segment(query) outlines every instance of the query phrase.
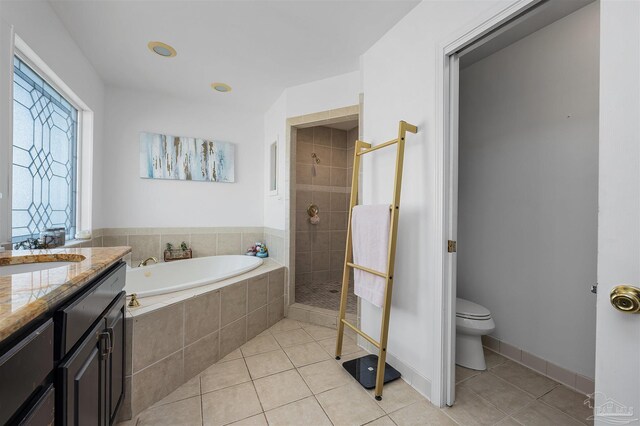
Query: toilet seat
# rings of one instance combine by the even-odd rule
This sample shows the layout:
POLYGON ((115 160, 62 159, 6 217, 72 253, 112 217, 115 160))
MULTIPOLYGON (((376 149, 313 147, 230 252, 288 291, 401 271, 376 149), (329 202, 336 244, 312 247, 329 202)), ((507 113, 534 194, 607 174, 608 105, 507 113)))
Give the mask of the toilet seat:
POLYGON ((490 311, 486 308, 480 305, 464 299, 457 298, 456 309, 456 317, 465 319, 482 321, 491 319, 490 311))

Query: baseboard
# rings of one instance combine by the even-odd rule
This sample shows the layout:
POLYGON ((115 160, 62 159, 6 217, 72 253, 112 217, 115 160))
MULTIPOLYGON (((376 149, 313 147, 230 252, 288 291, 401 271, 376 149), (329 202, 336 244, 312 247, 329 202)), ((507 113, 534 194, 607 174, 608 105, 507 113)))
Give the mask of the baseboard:
POLYGON ((494 337, 486 335, 481 337, 484 347, 556 381, 576 391, 586 395, 594 393, 594 380, 575 372, 566 369, 556 365, 549 361, 539 357, 494 337))
MULTIPOLYGON (((410 366, 401 360, 391 352, 387 351, 387 363, 392 366, 402 374, 402 379, 406 382, 428 400, 431 401, 431 393, 432 385, 430 380, 422 375, 410 366)), ((377 348, 370 343, 358 335, 358 345, 366 351, 372 354, 377 354, 378 352, 377 348)))

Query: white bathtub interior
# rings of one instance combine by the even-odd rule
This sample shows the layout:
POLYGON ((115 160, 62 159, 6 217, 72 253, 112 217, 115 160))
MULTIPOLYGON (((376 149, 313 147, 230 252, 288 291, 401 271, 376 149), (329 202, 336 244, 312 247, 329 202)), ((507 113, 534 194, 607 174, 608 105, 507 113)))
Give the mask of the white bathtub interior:
POLYGON ((172 262, 160 263, 137 268, 128 268, 125 290, 128 295, 135 293, 138 298, 164 294, 202 286, 224 280, 250 271, 262 265, 263 260, 257 257, 238 255, 227 255, 223 256, 212 256, 172 262))

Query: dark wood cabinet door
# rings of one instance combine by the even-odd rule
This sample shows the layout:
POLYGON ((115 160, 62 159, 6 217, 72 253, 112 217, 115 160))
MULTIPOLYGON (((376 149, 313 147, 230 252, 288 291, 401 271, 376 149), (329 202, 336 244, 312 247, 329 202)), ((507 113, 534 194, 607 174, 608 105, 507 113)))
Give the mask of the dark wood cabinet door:
POLYGON ((74 353, 61 366, 59 370, 62 385, 61 394, 61 408, 58 412, 59 424, 64 425, 89 426, 103 426, 106 422, 106 388, 105 384, 106 374, 106 361, 108 357, 108 338, 105 331, 106 327, 106 322, 102 318, 88 334, 74 353))
POLYGON ((106 315, 107 330, 110 334, 111 342, 112 346, 110 356, 107 365, 107 392, 108 398, 107 405, 109 409, 109 421, 114 424, 117 411, 124 397, 125 349, 125 303, 126 293, 122 292, 106 315))

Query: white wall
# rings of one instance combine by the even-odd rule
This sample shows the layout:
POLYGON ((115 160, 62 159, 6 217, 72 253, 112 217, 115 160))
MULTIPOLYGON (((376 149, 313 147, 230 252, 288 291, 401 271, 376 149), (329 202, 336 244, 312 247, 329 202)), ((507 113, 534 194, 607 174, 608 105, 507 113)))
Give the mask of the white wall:
MULTIPOLYGON (((102 164, 100 160, 102 154, 104 122, 103 118, 104 86, 99 76, 73 40, 47 1, 32 0, 34 1, 1 1, 0 12, 3 38, 8 27, 13 26, 15 32, 71 89, 94 113, 94 130, 93 153, 94 162, 93 179, 93 197, 92 224, 95 229, 101 227, 103 222, 102 209, 102 199, 99 195, 100 181, 102 164)), ((3 65, 0 75, 4 82, 11 77, 12 68, 8 69, 3 65)), ((10 44, 3 42, 0 46, 2 50, 1 54, 4 58, 11 53, 7 50, 10 44)), ((3 134, 1 144, 11 144, 10 140, 3 134)), ((2 102, 13 102, 9 97, 3 97, 2 102)))
POLYGON ((599 3, 593 3, 461 71, 460 84, 458 247, 458 296, 481 304, 491 311, 496 324, 495 337, 566 369, 594 378, 596 298, 588 289, 596 280, 597 241, 599 12, 599 3))
POLYGON ((102 159, 105 169, 102 189, 105 199, 103 213, 106 227, 202 227, 263 226, 263 161, 262 114, 249 110, 239 110, 226 107, 222 101, 216 105, 194 103, 189 101, 146 92, 108 87, 106 99, 106 112, 105 147, 102 159), (139 134, 144 131, 202 138, 236 143, 235 164, 236 183, 224 183, 143 179, 139 177, 139 134))
POLYGON ((289 179, 286 169, 286 120, 287 116, 286 107, 286 89, 265 114, 264 119, 264 160, 263 164, 265 181, 264 186, 264 226, 270 228, 285 230, 285 216, 286 212, 285 201, 288 196, 288 186, 289 179), (278 163, 277 164, 277 194, 273 195, 269 194, 268 186, 270 173, 269 166, 269 154, 270 146, 273 142, 277 142, 278 163))
MULTIPOLYGON (((434 353, 442 336, 441 324, 442 306, 439 290, 442 284, 436 277, 437 271, 442 269, 443 258, 435 256, 438 212, 434 208, 438 187, 436 172, 439 166, 436 162, 437 144, 442 144, 442 140, 436 140, 436 126, 438 103, 436 63, 445 42, 462 35, 468 27, 496 14, 514 1, 424 1, 414 9, 368 51, 363 56, 364 119, 362 132, 364 140, 379 143, 392 138, 397 134, 398 120, 405 120, 418 126, 420 133, 407 135, 394 288, 390 325, 388 352, 395 364, 405 366, 403 373, 413 386, 439 404, 440 397, 431 393, 432 380, 441 368, 434 353)), ((393 175, 391 162, 395 156, 393 151, 382 150, 364 163, 363 201, 368 204, 389 202, 393 175)), ((362 306, 362 324, 364 331, 373 336, 379 336, 380 310, 364 302, 362 306)))
POLYGON ((264 226, 281 230, 285 230, 285 201, 288 196, 288 177, 286 171, 286 122, 288 118, 350 106, 358 104, 361 91, 361 80, 359 70, 329 78, 285 89, 282 94, 264 115, 264 171, 265 181, 264 226), (278 195, 269 195, 268 191, 269 161, 269 147, 274 141, 278 141, 279 162, 278 195))

